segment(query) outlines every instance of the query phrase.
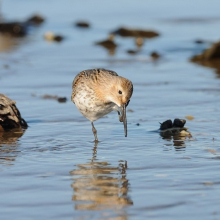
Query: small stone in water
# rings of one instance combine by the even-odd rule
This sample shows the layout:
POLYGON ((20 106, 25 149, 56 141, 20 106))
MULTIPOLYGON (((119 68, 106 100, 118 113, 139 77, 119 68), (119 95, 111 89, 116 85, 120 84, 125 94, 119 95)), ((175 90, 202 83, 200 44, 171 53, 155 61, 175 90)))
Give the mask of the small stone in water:
POLYGON ((154 59, 156 59, 160 58, 160 55, 156 52, 155 51, 151 53, 151 57, 154 59))
POLYGON ((189 115, 185 116, 185 118, 189 120, 193 120, 195 118, 193 116, 189 115))
POLYGON ((56 35, 54 38, 54 41, 61 42, 63 39, 64 38, 60 35, 56 35))
POLYGON ((59 101, 57 102, 64 103, 68 100, 67 99, 66 97, 59 97, 57 100, 59 101))
POLYGON ((63 36, 59 35, 55 35, 53 32, 49 31, 45 33, 44 38, 48 41, 52 41, 61 42, 63 40, 63 36))
POLYGON ((127 50, 127 53, 130 54, 134 55, 135 54, 139 51, 136 50, 127 50))
POLYGON ((37 15, 34 15, 26 20, 28 21, 26 22, 30 22, 35 24, 38 25, 44 22, 45 19, 40 15, 36 14, 37 15))
POLYGON ((88 22, 82 21, 78 21, 80 22, 76 22, 75 24, 77 27, 88 28, 90 27, 90 24, 88 22))

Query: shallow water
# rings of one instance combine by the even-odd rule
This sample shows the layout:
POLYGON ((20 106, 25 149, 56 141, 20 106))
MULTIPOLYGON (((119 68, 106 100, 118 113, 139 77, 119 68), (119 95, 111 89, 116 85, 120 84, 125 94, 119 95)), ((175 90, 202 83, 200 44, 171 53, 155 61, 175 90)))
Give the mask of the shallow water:
POLYGON ((219 175, 220 155, 219 122, 220 80, 216 70, 189 62, 189 58, 219 39, 219 27, 220 23, 219 4, 217 0, 207 2, 195 1, 178 2, 173 0, 162 1, 121 1, 117 4, 109 1, 94 0, 92 6, 90 1, 73 2, 69 0, 25 1, 8 0, 1 3, 1 14, 4 19, 25 19, 33 13, 38 12, 46 17, 46 22, 41 26, 33 29, 27 37, 19 39, 5 39, 10 42, 0 52, 0 92, 5 94, 17 102, 17 106, 30 126, 23 134, 0 134, 0 219, 97 219, 208 219, 219 219, 220 215, 219 207, 220 179, 219 175), (95 122, 100 142, 95 146, 90 123, 78 111, 70 100, 72 80, 80 70, 101 67, 114 70, 119 74, 130 79, 134 85, 134 92, 128 108, 128 138, 124 137, 123 125, 119 123, 117 113, 113 113, 95 122), (158 31, 162 36, 146 41, 139 54, 133 55, 125 53, 129 49, 136 49, 134 38, 115 37, 119 46, 112 57, 104 48, 94 45, 94 42, 107 38, 108 33, 122 25, 132 27, 149 28, 158 31), (159 123, 168 119, 185 118, 186 114, 194 116, 194 120, 187 120, 186 125, 192 134, 191 138, 174 139, 161 137, 158 131, 159 123), (44 33, 49 30, 65 35, 65 40, 60 43, 46 42, 43 38, 44 33), (91 22, 91 28, 83 30, 73 27, 73 22, 82 19, 91 22), (68 97, 67 103, 59 103, 55 100, 40 98, 46 94, 68 97), (150 58, 151 51, 156 51, 163 56, 156 62, 150 58), (195 39, 203 39, 208 42, 204 44, 194 44, 195 39))

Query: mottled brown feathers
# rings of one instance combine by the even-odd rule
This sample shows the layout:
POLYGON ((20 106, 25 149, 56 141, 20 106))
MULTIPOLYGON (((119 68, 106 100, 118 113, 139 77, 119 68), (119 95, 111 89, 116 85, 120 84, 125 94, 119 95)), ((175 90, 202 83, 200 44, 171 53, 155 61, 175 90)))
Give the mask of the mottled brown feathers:
POLYGON ((127 137, 127 127, 126 108, 129 102, 132 95, 133 89, 133 85, 131 81, 125 78, 120 76, 115 72, 110 70, 100 69, 91 69, 80 72, 75 78, 72 86, 73 90, 71 99, 75 104, 78 109, 84 117, 91 121, 93 134, 97 143, 98 141, 97 132, 94 126, 93 122, 106 115, 113 111, 118 111, 119 121, 124 123, 124 127, 125 137, 127 137))
POLYGON ((73 88, 71 99, 74 103, 75 91, 76 93, 76 88, 82 79, 90 79, 94 82, 96 82, 98 81, 98 77, 102 74, 107 74, 108 76, 108 74, 112 76, 118 76, 118 74, 117 73, 113 71, 100 68, 98 69, 91 69, 85 70, 79 73, 75 78, 72 84, 72 90, 73 88))
POLYGON ((127 93, 128 91, 128 96, 131 97, 133 92, 133 86, 132 82, 124 78, 126 80, 123 80, 122 85, 123 87, 128 89, 128 90, 127 93))

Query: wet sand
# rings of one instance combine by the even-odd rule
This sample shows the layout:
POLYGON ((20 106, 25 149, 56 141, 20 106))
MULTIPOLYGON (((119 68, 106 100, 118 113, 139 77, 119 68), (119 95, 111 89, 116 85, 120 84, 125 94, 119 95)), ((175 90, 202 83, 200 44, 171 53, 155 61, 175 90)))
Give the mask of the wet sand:
POLYGON ((89 5, 87 1, 80 2, 64 1, 20 1, 10 0, 1 3, 1 16, 9 20, 17 19, 24 20, 37 12, 45 18, 44 24, 31 30, 27 36, 22 38, 6 38, 1 34, 0 41, 6 42, 0 49, 0 92, 15 100, 24 118, 30 126, 23 134, 9 135, 0 133, 0 215, 2 219, 13 219, 19 217, 25 219, 147 219, 216 219, 220 218, 219 205, 220 179, 218 173, 220 162, 220 141, 219 137, 220 109, 219 76, 211 65, 202 66, 188 61, 192 57, 211 45, 207 42, 216 42, 219 38, 219 2, 212 0, 209 5, 199 1, 183 3, 170 0, 163 3, 152 1, 148 2, 138 1, 139 3, 123 1, 117 4, 109 1, 104 4, 98 0, 89 5), (70 100, 72 82, 76 74, 83 70, 97 67, 111 69, 132 81, 134 85, 134 92, 127 111, 128 127, 128 138, 124 137, 123 125, 118 121, 117 113, 113 112, 95 123, 100 141, 96 147, 94 143, 90 122, 81 115, 70 100), (136 45, 135 38, 115 36, 114 40, 118 46, 112 54, 107 49, 94 44, 95 42, 108 38, 108 34, 122 26, 137 29, 155 30, 160 36, 150 39, 146 39, 140 48, 136 45), (162 137, 159 132, 160 122, 173 118, 185 118, 187 126, 193 137, 162 137), (44 39, 44 35, 48 30, 66 37, 62 42, 49 42, 44 39), (88 21, 91 27, 87 28, 78 28, 72 24, 80 20, 88 21), (46 93, 54 97, 66 97, 67 101, 63 104, 54 99, 42 99, 46 93), (153 59, 150 54, 155 51, 161 56, 157 59, 153 59), (195 44, 196 39, 205 39, 205 44, 195 44), (127 53, 128 50, 139 51, 134 54, 127 53), (194 120, 186 119, 187 115, 192 115, 194 120))

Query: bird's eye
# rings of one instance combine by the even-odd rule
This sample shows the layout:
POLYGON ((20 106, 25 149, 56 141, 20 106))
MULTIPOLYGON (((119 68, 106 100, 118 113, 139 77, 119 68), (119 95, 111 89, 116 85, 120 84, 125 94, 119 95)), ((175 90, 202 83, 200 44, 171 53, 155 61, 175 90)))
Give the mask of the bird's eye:
POLYGON ((122 94, 122 91, 120 90, 117 92, 120 94, 122 94))

